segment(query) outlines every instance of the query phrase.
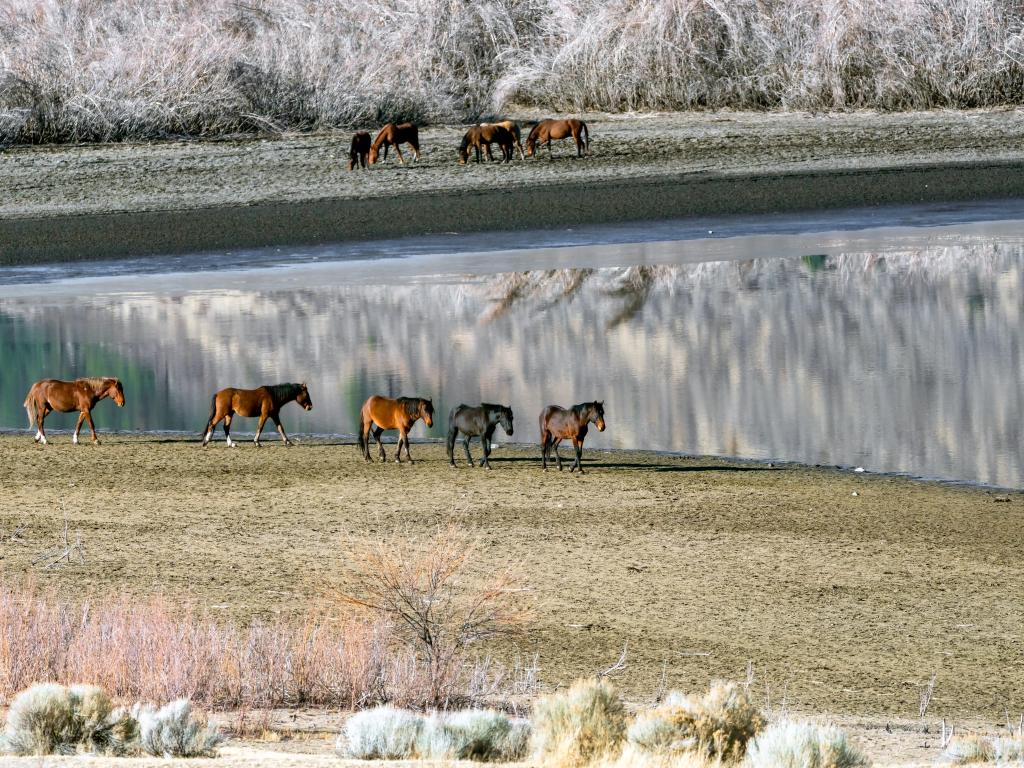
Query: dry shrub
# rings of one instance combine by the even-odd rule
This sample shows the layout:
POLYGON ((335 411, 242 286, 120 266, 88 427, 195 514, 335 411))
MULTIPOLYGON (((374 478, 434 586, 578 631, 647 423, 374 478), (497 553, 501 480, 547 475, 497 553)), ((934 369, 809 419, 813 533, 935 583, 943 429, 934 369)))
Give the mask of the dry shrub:
POLYGON ((1018 736, 1008 737, 997 737, 992 740, 993 751, 995 761, 1000 764, 1015 763, 1017 764, 1024 763, 1024 735, 1018 733, 1018 736))
POLYGON ((417 755, 417 745, 424 723, 423 715, 385 705, 358 712, 347 719, 339 736, 336 747, 340 756, 354 759, 369 760, 375 759, 386 760, 411 759, 417 755))
POLYGON ((957 764, 980 763, 986 763, 993 762, 995 757, 995 746, 991 739, 977 734, 966 734, 962 736, 955 736, 946 747, 945 756, 952 762, 957 764))
POLYGON ((568 691, 549 695, 538 700, 534 705, 532 747, 534 758, 542 764, 559 768, 573 768, 601 760, 614 760, 619 754, 626 735, 626 711, 617 690, 609 681, 601 679, 586 679, 575 682, 568 691))
POLYGON ((151 706, 137 706, 132 713, 138 723, 140 747, 147 754, 159 757, 175 757, 184 758, 216 756, 217 748, 224 739, 215 725, 193 716, 190 702, 186 699, 178 699, 158 709, 151 706))
POLYGON ((530 732, 530 724, 522 720, 512 720, 505 714, 492 710, 463 710, 449 713, 435 713, 424 721, 418 744, 418 756, 429 759, 511 762, 521 759, 525 754, 530 732))
POLYGON ((15 696, 8 711, 6 728, 1 742, 4 751, 22 755, 72 754, 79 751, 117 755, 128 752, 138 733, 135 721, 125 709, 114 709, 109 698, 103 690, 95 686, 77 685, 70 688, 54 683, 45 683, 32 686, 15 696))
POLYGON ((187 134, 203 136, 245 131, 309 130, 330 126, 374 126, 390 120, 466 122, 517 103, 543 110, 621 110, 719 108, 845 109, 859 107, 894 109, 959 108, 1023 103, 1024 89, 1024 9, 1014 0, 685 0, 498 0, 485 3, 452 3, 445 0, 331 0, 314 4, 297 0, 181 0, 177 2, 9 0, 0 6, 0 142, 105 141, 187 134))
POLYGON ((268 708, 300 705, 358 707, 388 699, 421 706, 429 702, 431 688, 422 676, 415 654, 397 640, 392 623, 386 617, 302 615, 294 622, 252 623, 247 626, 210 617, 192 606, 174 606, 161 597, 139 600, 126 597, 100 598, 83 604, 61 599, 52 591, 42 591, 32 585, 21 586, 0 585, 0 698, 7 699, 39 680, 51 680, 66 684, 83 680, 99 686, 118 699, 133 701, 169 701, 184 697, 210 708, 268 708))
POLYGON ((447 526, 422 539, 396 530, 370 545, 367 551, 352 551, 345 560, 355 564, 354 587, 337 595, 341 603, 366 609, 394 624, 396 632, 416 655, 414 664, 403 670, 406 681, 414 681, 420 692, 416 698, 438 707, 467 701, 463 693, 474 679, 473 669, 483 663, 470 657, 471 650, 482 641, 522 632, 531 614, 531 595, 519 564, 508 562, 496 565, 480 562, 477 541, 456 526, 447 526))
POLYGON ((745 688, 735 683, 715 682, 703 696, 687 696, 677 693, 670 694, 664 704, 655 709, 640 714, 630 727, 628 737, 631 744, 639 750, 654 753, 674 753, 693 752, 710 759, 725 761, 738 761, 744 756, 748 741, 756 735, 764 725, 764 719, 745 688))
POLYGON ((750 768, 858 768, 869 765, 869 760, 849 742, 844 732, 834 726, 821 727, 808 722, 783 721, 772 725, 759 734, 748 747, 746 763, 750 768))

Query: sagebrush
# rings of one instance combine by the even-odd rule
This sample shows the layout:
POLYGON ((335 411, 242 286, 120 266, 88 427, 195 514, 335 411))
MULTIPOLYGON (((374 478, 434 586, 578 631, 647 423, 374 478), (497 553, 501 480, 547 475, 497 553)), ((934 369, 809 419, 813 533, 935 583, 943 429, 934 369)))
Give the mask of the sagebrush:
POLYGON ((193 716, 190 702, 186 699, 178 699, 158 709, 147 705, 134 707, 132 715, 138 721, 139 741, 142 751, 157 757, 179 757, 186 758, 215 756, 217 748, 224 738, 215 725, 193 716))
POLYGON ((334 0, 313 4, 295 0, 187 0, 155 4, 144 0, 10 0, 0 6, 0 142, 103 141, 175 135, 213 135, 245 131, 304 130, 337 126, 377 126, 389 120, 469 121, 519 105, 536 111, 725 108, 832 110, 865 107, 889 110, 987 106, 1024 103, 1024 7, 1012 0, 685 0, 495 0, 484 3, 451 3, 446 0, 334 0))
POLYGON ((597 679, 584 679, 576 682, 567 691, 549 695, 538 700, 533 707, 532 749, 534 758, 538 763, 565 768, 574 768, 599 760, 613 760, 618 756, 626 736, 627 726, 625 707, 614 685, 607 680, 597 679))
POLYGON ((844 732, 834 726, 821 727, 812 723, 787 720, 772 724, 756 737, 748 747, 746 765, 750 768, 858 768, 871 764, 866 756, 850 743, 844 732))

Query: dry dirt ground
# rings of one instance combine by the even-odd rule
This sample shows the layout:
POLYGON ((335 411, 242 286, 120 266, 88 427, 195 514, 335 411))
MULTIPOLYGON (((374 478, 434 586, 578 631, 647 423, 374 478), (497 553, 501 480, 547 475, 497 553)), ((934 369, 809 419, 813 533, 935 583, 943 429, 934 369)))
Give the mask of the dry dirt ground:
POLYGON ((654 694, 664 669, 668 685, 689 690, 705 687, 712 678, 744 678, 751 663, 756 685, 774 704, 812 712, 875 717, 916 717, 921 686, 935 673, 934 717, 997 719, 1024 710, 1024 609, 1021 605, 1024 495, 811 468, 622 452, 587 452, 585 477, 540 469, 534 448, 498 448, 491 471, 448 467, 441 444, 414 444, 415 466, 364 464, 351 444, 308 441, 289 450, 277 444, 231 449, 160 437, 106 436, 102 445, 71 446, 68 436, 56 434, 48 447, 36 446, 29 436, 0 435, 0 533, 24 526, 23 543, 0 542, 0 566, 8 580, 31 574, 71 595, 108 590, 192 599, 237 619, 293 612, 323 596, 325 586, 346 583, 348 547, 396 528, 424 534, 453 519, 481 534, 483 565, 509 556, 521 560, 540 601, 528 639, 498 654, 539 654, 542 684, 554 687, 611 665, 628 642, 627 666, 618 683, 637 702, 654 694), (62 507, 86 546, 86 563, 41 573, 30 564, 35 555, 55 545, 63 525, 62 507))

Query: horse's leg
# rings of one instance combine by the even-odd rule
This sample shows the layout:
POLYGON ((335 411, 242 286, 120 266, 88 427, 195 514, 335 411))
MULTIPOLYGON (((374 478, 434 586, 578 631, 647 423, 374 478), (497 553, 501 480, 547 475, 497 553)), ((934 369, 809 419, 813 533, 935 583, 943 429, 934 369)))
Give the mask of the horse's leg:
POLYGON ((293 444, 288 437, 282 423, 281 422, 277 413, 271 414, 271 418, 274 422, 277 429, 285 445, 290 446, 293 444))
POLYGON ((573 446, 575 451, 575 461, 572 467, 570 468, 570 472, 578 469, 580 474, 584 473, 581 463, 582 447, 582 440, 575 436, 572 439, 573 446))
POLYGON ((420 156, 420 151, 418 141, 415 142, 411 141, 407 143, 409 143, 413 150, 414 156, 413 160, 419 162, 420 156))
POLYGON ((94 426, 93 420, 91 416, 91 410, 86 410, 85 415, 89 425, 93 444, 99 444, 99 440, 94 426))
POLYGON ((405 164, 404 157, 401 151, 400 146, 397 142, 394 146, 400 162, 403 166, 405 164))
POLYGON ((47 441, 44 428, 44 421, 50 410, 48 402, 44 402, 43 407, 39 408, 37 413, 38 427, 38 439, 41 444, 46 445, 47 441))
MULTIPOLYGON (((547 143, 547 147, 549 151, 549 160, 553 162, 553 157, 551 139, 549 136, 547 143)), ((556 449, 556 454, 557 452, 557 447, 556 449)))
POLYGON ((446 440, 446 450, 449 457, 450 466, 455 467, 456 465, 454 458, 454 447, 456 439, 457 439, 459 430, 455 423, 454 419, 450 422, 446 440))
POLYGON ((84 410, 80 412, 73 435, 72 441, 74 445, 79 445, 79 438, 80 430, 82 425, 85 420, 86 414, 84 410))
POLYGON ((547 462, 549 445, 550 435, 546 430, 542 429, 541 434, 542 462, 543 471, 547 471, 547 462))
POLYGON ((481 465, 490 470, 491 466, 489 462, 489 456, 491 452, 491 441, 489 436, 486 434, 481 437, 482 444, 482 448, 484 456, 481 465))
POLYGON ((254 439, 254 443, 256 447, 261 447, 259 440, 262 431, 269 414, 265 411, 262 411, 259 418, 257 428, 254 439))
POLYGON ((554 438, 553 443, 554 454, 556 459, 558 471, 562 471, 563 467, 558 448, 562 438, 558 437, 559 438, 554 438))
POLYGON ((396 463, 401 463, 402 448, 406 437, 406 432, 404 427, 400 426, 398 427, 399 433, 399 437, 395 459, 396 463))
MULTIPOLYGON (((381 462, 386 462, 386 453, 381 439, 384 429, 378 426, 371 424, 371 431, 378 445, 379 453, 379 458, 381 462)), ((369 435, 367 438, 367 444, 369 440, 369 435)))
POLYGON ((226 445, 231 448, 237 447, 237 443, 233 442, 230 436, 230 427, 233 415, 230 411, 224 416, 224 421, 223 426, 226 438, 226 445))
POLYGON ((474 462, 471 456, 470 447, 470 435, 464 434, 463 444, 468 464, 471 466, 475 466, 474 462))
POLYGON ((219 413, 219 409, 214 403, 214 412, 211 416, 208 422, 204 438, 202 443, 202 447, 206 447, 212 438, 214 432, 218 423, 225 417, 219 413))

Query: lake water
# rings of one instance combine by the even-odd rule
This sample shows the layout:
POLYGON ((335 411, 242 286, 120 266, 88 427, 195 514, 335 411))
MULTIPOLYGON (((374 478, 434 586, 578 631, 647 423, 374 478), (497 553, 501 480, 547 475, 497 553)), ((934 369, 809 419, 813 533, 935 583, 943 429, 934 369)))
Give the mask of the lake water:
MULTIPOLYGON (((517 442, 536 441, 537 415, 545 404, 604 399, 609 429, 588 436, 588 447, 649 449, 840 465, 1014 487, 1024 486, 1024 392, 1024 210, 1006 204, 996 209, 906 210, 882 221, 866 216, 772 219, 755 222, 678 223, 528 236, 458 237, 300 251, 202 255, 183 259, 48 269, 0 269, 0 428, 24 428, 22 400, 32 380, 48 376, 119 375, 129 403, 122 411, 105 402, 94 413, 100 429, 201 431, 215 389, 287 381, 307 381, 316 407, 309 414, 291 405, 282 415, 289 433, 352 434, 361 402, 372 393, 431 396, 438 414, 433 431, 418 425, 413 437, 443 437, 449 408, 459 403, 500 402, 514 406, 517 442)), ((72 427, 74 415, 52 415, 48 427, 72 427)))

